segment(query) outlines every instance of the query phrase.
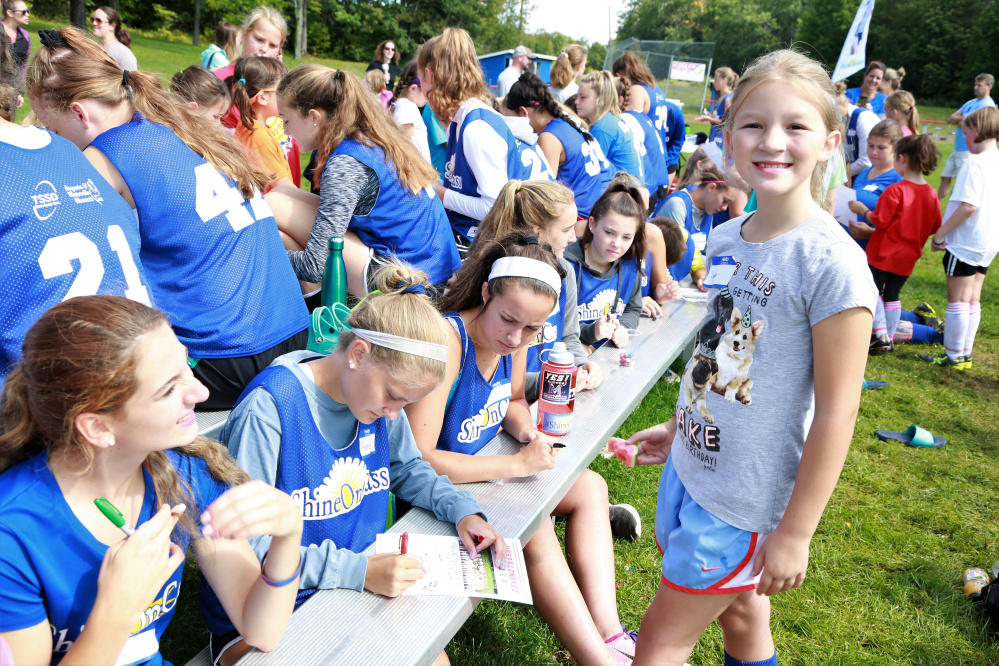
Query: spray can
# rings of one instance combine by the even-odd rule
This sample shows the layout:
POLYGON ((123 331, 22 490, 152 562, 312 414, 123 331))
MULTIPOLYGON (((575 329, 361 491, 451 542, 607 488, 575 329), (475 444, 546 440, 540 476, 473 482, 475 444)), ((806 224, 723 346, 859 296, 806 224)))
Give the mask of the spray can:
POLYGON ((963 579, 964 581, 964 592, 969 599, 976 600, 980 598, 982 589, 989 583, 989 576, 985 571, 979 568, 969 568, 964 573, 963 579))
POLYGON ((325 265, 321 283, 321 302, 323 306, 332 307, 334 303, 340 303, 347 306, 347 279, 343 253, 344 242, 343 238, 331 237, 328 242, 329 253, 325 265))
POLYGON ((572 427, 577 371, 573 356, 566 348, 564 342, 558 341, 553 344, 547 358, 543 363, 539 380, 538 421, 538 430, 549 435, 559 437, 567 434, 572 427))

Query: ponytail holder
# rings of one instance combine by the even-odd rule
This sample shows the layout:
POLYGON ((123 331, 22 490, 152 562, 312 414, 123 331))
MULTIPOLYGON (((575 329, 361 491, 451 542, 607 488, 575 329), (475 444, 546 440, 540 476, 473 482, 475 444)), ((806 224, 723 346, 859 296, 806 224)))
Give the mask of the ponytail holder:
POLYGON ((527 235, 525 236, 521 236, 517 241, 518 245, 524 246, 533 245, 539 245, 539 241, 536 235, 527 235))
POLYGON ((522 188, 522 181, 519 181, 518 179, 517 184, 515 190, 515 192, 520 192, 522 188))
POLYGON ((67 43, 60 33, 54 29, 42 29, 37 31, 39 36, 40 41, 43 47, 50 48, 57 48, 68 47, 67 43))
POLYGON ((415 294, 426 295, 426 290, 424 285, 419 283, 413 283, 408 279, 403 279, 398 282, 395 287, 401 289, 400 294, 414 293, 415 294))
POLYGON ((566 56, 568 59, 569 57, 569 56, 566 51, 561 51, 559 55, 562 56, 566 56))
POLYGON ((122 83, 123 87, 129 87, 130 83, 129 82, 129 70, 125 69, 124 71, 123 69, 122 79, 122 83))
POLYGON ((246 82, 245 78, 239 78, 237 82, 245 86, 247 82, 246 82))

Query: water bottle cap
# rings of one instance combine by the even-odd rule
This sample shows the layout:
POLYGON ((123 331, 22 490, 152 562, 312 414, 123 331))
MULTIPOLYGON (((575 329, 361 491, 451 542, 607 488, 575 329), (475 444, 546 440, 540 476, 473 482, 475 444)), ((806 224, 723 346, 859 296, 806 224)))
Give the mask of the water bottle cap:
POLYGON ((547 360, 553 364, 568 365, 574 365, 574 357, 567 349, 565 345, 562 341, 558 341, 550 348, 547 360))
POLYGON ((330 237, 328 243, 328 248, 331 250, 342 250, 344 243, 343 238, 339 237, 330 237))

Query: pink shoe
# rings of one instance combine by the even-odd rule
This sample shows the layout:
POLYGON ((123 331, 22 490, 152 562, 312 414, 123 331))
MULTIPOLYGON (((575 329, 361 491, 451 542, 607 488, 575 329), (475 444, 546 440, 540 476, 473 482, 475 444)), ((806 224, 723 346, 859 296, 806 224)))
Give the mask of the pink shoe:
POLYGON ((622 624, 622 632, 604 641, 617 663, 626 666, 630 666, 635 656, 635 649, 637 638, 637 632, 633 631, 628 631, 622 624))

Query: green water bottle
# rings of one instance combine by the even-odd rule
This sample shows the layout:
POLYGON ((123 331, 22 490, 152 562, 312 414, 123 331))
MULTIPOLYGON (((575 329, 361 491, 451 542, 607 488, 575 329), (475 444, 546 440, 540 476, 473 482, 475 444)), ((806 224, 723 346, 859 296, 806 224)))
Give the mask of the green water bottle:
POLYGON ((344 239, 337 237, 331 237, 328 242, 329 253, 326 262, 321 284, 321 301, 323 306, 332 307, 336 302, 347 306, 347 281, 346 270, 343 255, 344 239))

